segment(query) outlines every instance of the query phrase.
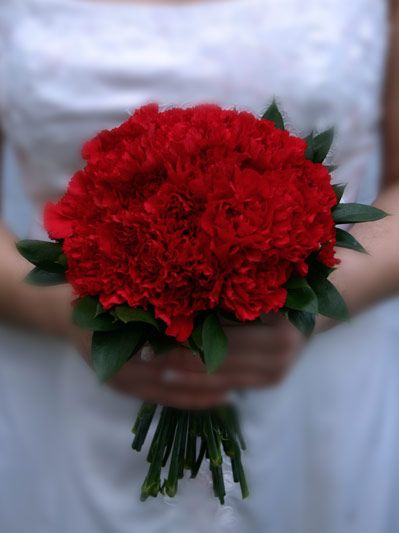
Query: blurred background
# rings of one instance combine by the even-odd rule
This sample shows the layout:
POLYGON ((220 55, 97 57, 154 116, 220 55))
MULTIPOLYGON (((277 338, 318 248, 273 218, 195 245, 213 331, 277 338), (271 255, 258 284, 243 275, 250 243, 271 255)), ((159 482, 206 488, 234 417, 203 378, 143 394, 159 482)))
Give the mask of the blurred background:
POLYGON ((3 146, 2 163, 2 203, 1 210, 3 219, 16 235, 25 236, 29 235, 29 228, 32 222, 33 214, 27 194, 19 177, 13 152, 8 143, 3 146))
MULTIPOLYGON (((43 332, 63 319, 64 307, 35 299, 25 329, 8 316, 0 330, 0 527, 4 533, 162 533, 166 532, 341 533, 399 533, 399 345, 398 302, 394 294, 391 299, 367 310, 360 316, 313 339, 283 383, 276 387, 246 394, 241 403, 244 427, 250 445, 246 458, 252 496, 244 503, 229 479, 227 503, 223 508, 213 501, 208 472, 202 472, 197 482, 186 480, 176 501, 165 498, 140 504, 138 490, 146 468, 143 456, 130 451, 130 430, 138 402, 99 384, 71 343, 43 332), (42 324, 48 318, 49 327, 32 328, 29 322, 42 324)), ((2 0, 0 7, 0 120, 3 138, 1 212, 6 234, 22 238, 45 238, 41 220, 43 204, 62 195, 70 176, 81 167, 80 146, 100 129, 115 127, 140 105, 157 101, 163 108, 207 102, 248 110, 259 116, 275 96, 293 133, 303 136, 334 125, 337 134, 329 161, 340 166, 333 176, 334 183, 348 183, 344 200, 371 203, 385 186, 383 136, 385 93, 395 0, 251 0, 147 0, 2 0)), ((6 247, 2 249, 3 265, 12 265, 13 253, 6 247)), ((11 297, 5 290, 0 295, 3 310, 11 297)))

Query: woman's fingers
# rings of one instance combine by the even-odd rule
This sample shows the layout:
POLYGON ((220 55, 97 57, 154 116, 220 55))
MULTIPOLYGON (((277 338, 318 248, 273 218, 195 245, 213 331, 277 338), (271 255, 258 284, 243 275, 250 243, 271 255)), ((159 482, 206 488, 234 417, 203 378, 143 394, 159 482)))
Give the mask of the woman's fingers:
POLYGON ((241 353, 259 351, 272 355, 283 351, 291 347, 292 344, 297 342, 298 337, 293 327, 284 319, 284 323, 274 326, 274 327, 259 325, 236 327, 224 327, 228 340, 230 353, 241 353))
MULTIPOLYGON (((266 318, 267 325, 239 325, 223 324, 228 338, 229 352, 223 365, 217 372, 209 375, 199 355, 183 347, 176 348, 160 355, 155 355, 149 345, 144 346, 140 353, 130 359, 110 382, 111 386, 123 392, 148 401, 183 409, 204 409, 225 402, 229 391, 238 389, 255 388, 273 385, 281 381, 290 367, 301 344, 300 336, 287 320, 275 315, 266 318)), ((89 358, 90 335, 81 334, 77 343, 88 360, 89 358)))
MULTIPOLYGON (((200 358, 184 348, 180 348, 171 352, 156 356, 149 350, 144 350, 144 357, 141 358, 140 354, 135 355, 108 383, 112 388, 124 393, 147 401, 182 409, 205 409, 217 405, 225 403, 226 399, 225 390, 216 374, 209 377, 200 358)), ((75 344, 79 349, 86 362, 91 366, 90 356, 91 334, 73 327, 73 339, 75 344)))
POLYGON ((225 330, 229 340, 230 352, 220 372, 224 375, 227 386, 234 389, 251 388, 274 385, 281 381, 291 367, 302 345, 303 341, 301 334, 283 317, 273 316, 269 318, 274 321, 272 326, 260 326, 226 327, 225 330))
POLYGON ((129 370, 123 370, 109 382, 110 384, 121 391, 140 398, 144 400, 178 408, 193 409, 198 409, 205 408, 220 404, 225 402, 225 389, 217 386, 213 387, 209 386, 204 387, 202 383, 198 386, 191 381, 187 382, 187 375, 192 375, 189 372, 183 373, 177 370, 173 370, 169 368, 165 369, 158 366, 151 366, 147 367, 140 363, 133 365, 129 365, 129 370), (184 374, 185 379, 179 379, 184 374))
POLYGON ((142 383, 137 385, 133 392, 136 396, 147 401, 171 407, 183 409, 191 409, 195 410, 208 408, 226 403, 226 397, 224 393, 218 392, 210 392, 202 393, 186 388, 180 388, 175 386, 171 387, 159 387, 155 385, 142 383))
MULTIPOLYGON (((224 391, 227 387, 225 376, 218 372, 212 374, 208 374, 204 365, 198 357, 196 363, 191 362, 189 363, 182 361, 174 356, 169 356, 146 367, 148 373, 143 377, 142 368, 145 374, 145 364, 140 363, 136 364, 134 369, 130 370, 136 375, 136 379, 141 379, 145 378, 152 382, 170 389, 174 388, 193 390, 197 392, 202 390, 206 392, 224 391)), ((192 357, 192 353, 185 358, 192 357)))
MULTIPOLYGON (((198 392, 213 392, 219 390, 224 392, 236 388, 256 387, 276 383, 282 378, 290 366, 299 347, 300 337, 288 322, 284 320, 272 327, 266 326, 224 326, 229 342, 229 353, 221 369, 212 374, 208 374, 199 356, 194 354, 186 348, 178 348, 151 359, 148 364, 139 357, 133 359, 137 364, 151 367, 151 374, 147 377, 160 385, 165 378, 172 385, 182 390, 186 388, 198 392)), ((136 377, 141 375, 135 369, 136 377)))

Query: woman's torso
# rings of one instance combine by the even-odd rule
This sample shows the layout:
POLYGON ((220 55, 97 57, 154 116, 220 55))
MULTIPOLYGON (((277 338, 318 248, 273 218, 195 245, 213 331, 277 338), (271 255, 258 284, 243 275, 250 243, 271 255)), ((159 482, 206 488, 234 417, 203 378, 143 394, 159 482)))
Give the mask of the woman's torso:
MULTIPOLYGON (((97 3, 86 0, 3 0, 0 6, 0 20, 2 25, 0 95, 2 126, 16 156, 18 171, 34 204, 38 220, 42 202, 62 193, 69 177, 80 165, 80 144, 98 130, 115 125, 137 106, 153 100, 164 106, 183 105, 205 101, 244 108, 259 114, 275 95, 279 99, 293 129, 302 133, 336 124, 338 132, 334 154, 343 164, 335 179, 349 181, 348 199, 361 193, 369 200, 378 181, 378 157, 380 104, 387 31, 387 4, 382 0, 229 0, 180 6, 97 3)), ((262 409, 252 409, 254 422, 248 421, 248 434, 255 452, 246 459, 248 468, 258 480, 251 499, 242 504, 238 495, 228 496, 233 505, 218 511, 208 495, 207 477, 200 488, 192 482, 175 508, 168 501, 159 513, 159 502, 137 503, 137 488, 145 467, 142 456, 134 456, 128 448, 129 428, 136 407, 129 401, 101 388, 75 355, 52 348, 13 338, 7 333, 7 344, 2 336, 1 394, 2 420, 0 427, 7 443, 0 466, 7 488, 7 501, 23 502, 26 518, 17 520, 11 506, 2 507, 3 519, 12 533, 21 525, 41 524, 40 531, 130 532, 136 524, 149 533, 172 531, 236 531, 309 533, 313 518, 306 519, 306 496, 319 488, 317 475, 312 478, 314 490, 305 493, 304 457, 314 448, 301 448, 303 432, 303 390, 332 386, 329 362, 306 389, 297 375, 275 402, 262 402, 262 409)), ((338 418, 330 401, 314 427, 323 432, 322 450, 330 450, 327 432, 338 418)), ((313 376, 326 359, 319 351, 313 359, 313 376)), ((337 361, 335 352, 327 361, 337 361)))
POLYGON ((118 124, 136 107, 150 101, 166 106, 208 102, 248 109, 259 114, 275 95, 280 102, 293 129, 299 133, 334 125, 338 131, 335 155, 345 166, 338 178, 352 181, 347 193, 353 197, 364 179, 377 146, 386 31, 386 4, 380 0, 309 0, 304 7, 302 0, 222 0, 179 5, 97 2, 86 0, 5 0, 0 9, 0 19, 3 24, 1 95, 1 113, 4 129, 16 152, 21 177, 38 210, 47 198, 61 195, 69 176, 81 165, 79 154, 81 143, 98 130, 118 124))

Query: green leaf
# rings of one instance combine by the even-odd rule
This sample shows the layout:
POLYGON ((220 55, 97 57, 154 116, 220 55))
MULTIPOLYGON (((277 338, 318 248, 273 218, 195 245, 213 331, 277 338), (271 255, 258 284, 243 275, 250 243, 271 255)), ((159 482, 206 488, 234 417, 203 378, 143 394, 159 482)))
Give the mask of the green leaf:
POLYGON ((200 350, 202 350, 202 334, 203 324, 201 323, 195 327, 190 337, 195 346, 200 350))
POLYGON ((337 200, 337 205, 340 202, 344 193, 346 186, 345 184, 337 184, 332 186, 337 200))
POLYGON ((191 336, 187 339, 186 344, 187 342, 187 347, 191 350, 193 354, 200 354, 200 350, 193 340, 192 336, 191 336))
POLYGON ((163 334, 156 334, 156 331, 155 334, 151 334, 148 340, 156 354, 161 354, 168 351, 180 346, 182 345, 174 338, 163 334))
POLYGON ((292 310, 288 310, 288 317, 290 321, 306 338, 310 337, 314 329, 315 325, 315 314, 304 311, 292 310))
POLYGON ((291 278, 286 282, 285 287, 288 289, 296 289, 305 288, 309 287, 309 286, 305 278, 297 276, 295 276, 291 278))
POLYGON ((16 245, 19 252, 25 259, 34 264, 38 264, 42 262, 56 262, 59 257, 62 253, 62 247, 61 243, 57 243, 37 240, 20 240, 16 245))
POLYGON ((224 319, 228 321, 234 322, 238 324, 238 323, 242 323, 242 321, 238 320, 234 313, 221 309, 219 309, 218 312, 219 316, 224 319))
POLYGON ((349 317, 349 313, 346 305, 342 297, 333 284, 327 278, 314 275, 310 275, 308 279, 310 285, 316 294, 318 299, 318 312, 323 315, 338 320, 347 320, 349 317))
POLYGON ((36 264, 36 266, 42 270, 46 271, 50 273, 65 273, 66 271, 66 267, 61 264, 57 261, 55 262, 45 261, 41 261, 36 264))
POLYGON ((309 275, 311 276, 322 277, 327 278, 335 269, 336 268, 330 267, 329 267, 323 263, 320 262, 317 258, 317 253, 316 255, 312 255, 308 261, 309 267, 309 275))
POLYGON ((313 132, 312 132, 305 138, 306 144, 307 142, 307 147, 305 152, 305 156, 309 161, 313 161, 314 153, 314 141, 313 132))
POLYGON ((322 163, 327 155, 331 147, 333 141, 334 133, 333 127, 319 134, 314 137, 314 147, 313 162, 318 163, 322 163))
POLYGON ((276 128, 283 130, 285 129, 284 126, 284 121, 280 111, 274 98, 271 104, 266 110, 262 116, 261 118, 264 120, 269 120, 273 122, 276 128))
POLYGON ((93 334, 91 354, 93 367, 99 379, 104 381, 110 378, 119 371, 120 368, 126 363, 142 344, 142 331, 139 329, 124 329, 117 331, 109 332, 97 331, 93 334))
POLYGON ((343 204, 340 204, 333 208, 332 212, 335 223, 339 224, 352 223, 359 223, 379 220, 384 218, 388 215, 384 211, 372 206, 355 203, 347 203, 343 204))
POLYGON ((363 253, 368 253, 361 244, 349 233, 337 227, 336 232, 336 246, 340 247, 354 250, 363 253))
POLYGON ((66 283, 65 275, 60 272, 49 272, 38 267, 35 267, 25 278, 26 282, 32 285, 43 286, 48 286, 62 284, 66 283))
POLYGON ((56 263, 62 266, 66 271, 67 267, 67 259, 65 255, 66 254, 61 254, 56 261, 56 263))
POLYGON ((307 311, 311 313, 317 313, 318 309, 317 298, 314 292, 308 284, 305 278, 295 277, 288 281, 286 285, 287 291, 287 299, 285 305, 286 308, 302 311, 307 311))
POLYGON ((95 315, 93 316, 97 317, 105 313, 107 313, 107 311, 105 311, 100 302, 101 301, 97 301, 96 309, 95 310, 95 315))
POLYGON ((120 320, 125 323, 132 322, 144 322, 149 324, 153 326, 159 330, 159 325, 152 313, 143 309, 136 308, 132 308, 127 305, 121 305, 114 308, 114 315, 120 320))
POLYGON ((65 272, 67 268, 66 259, 65 255, 62 252, 62 245, 59 243, 45 241, 31 240, 21 240, 16 245, 20 254, 30 262, 42 270, 53 273, 65 272))
POLYGON ((110 331, 115 330, 121 327, 121 324, 116 323, 110 313, 98 315, 98 301, 97 297, 91 296, 87 296, 77 300, 74 305, 73 312, 73 323, 83 329, 98 331, 110 331))
POLYGON ((209 314, 204 321, 202 332, 202 342, 205 365, 209 373, 216 371, 222 365, 227 354, 228 343, 227 342, 227 338, 216 314, 209 314))

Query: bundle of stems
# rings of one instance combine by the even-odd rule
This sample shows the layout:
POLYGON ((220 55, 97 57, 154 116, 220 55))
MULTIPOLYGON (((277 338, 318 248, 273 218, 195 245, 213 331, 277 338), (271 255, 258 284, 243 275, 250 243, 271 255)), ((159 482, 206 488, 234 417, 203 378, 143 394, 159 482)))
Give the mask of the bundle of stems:
MULTIPOLYGON (((196 477, 203 461, 207 459, 211 472, 214 494, 223 505, 226 495, 223 471, 223 453, 227 456, 231 462, 234 482, 239 483, 243 499, 247 497, 249 493, 241 458, 241 450, 245 450, 245 444, 239 426, 237 412, 233 406, 229 405, 202 411, 193 411, 181 410, 169 407, 162 407, 159 419, 147 456, 147 460, 150 464, 148 472, 141 489, 141 500, 145 501, 149 496, 156 497, 161 493, 173 498, 177 492, 179 479, 183 478, 185 469, 191 473, 191 479, 196 477), (166 477, 162 475, 164 469, 166 477)), ((140 452, 145 441, 158 406, 150 403, 143 403, 139 411, 132 431, 135 436, 131 448, 140 452)))

